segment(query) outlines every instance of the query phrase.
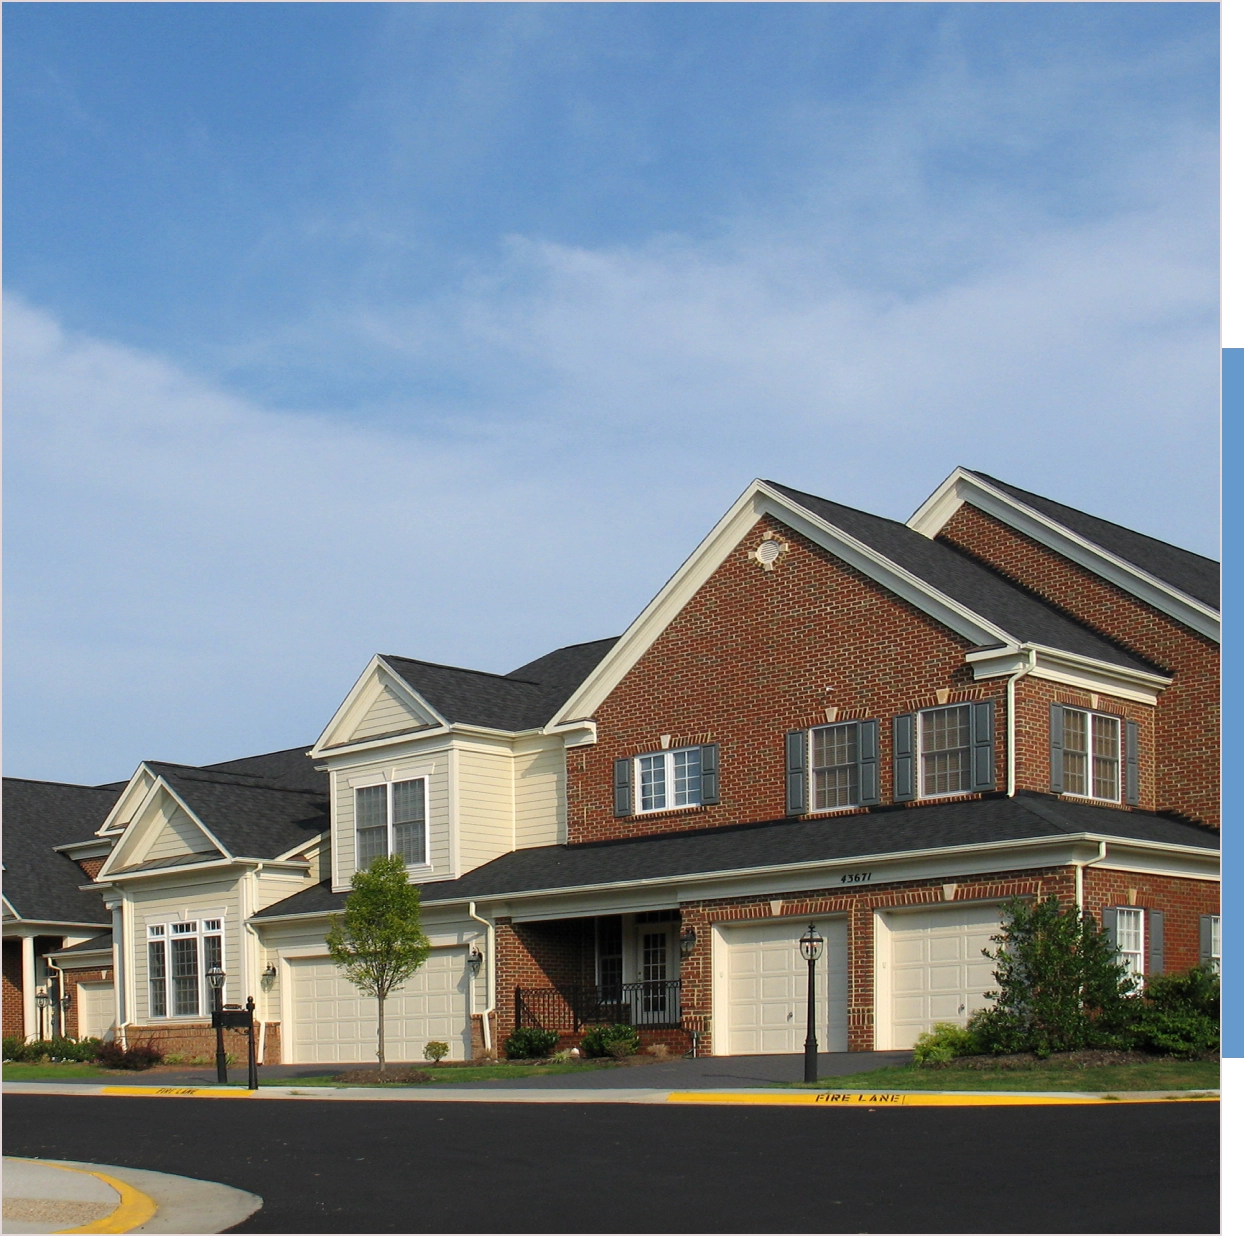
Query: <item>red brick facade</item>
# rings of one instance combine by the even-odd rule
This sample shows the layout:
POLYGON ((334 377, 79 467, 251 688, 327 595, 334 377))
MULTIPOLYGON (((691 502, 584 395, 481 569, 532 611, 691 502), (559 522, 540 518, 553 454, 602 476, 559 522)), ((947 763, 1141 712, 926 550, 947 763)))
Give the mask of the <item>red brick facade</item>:
POLYGON ((4 1037, 23 1035, 22 965, 21 940, 9 939, 3 942, 2 1008, 4 1037))
POLYGON ((966 502, 946 524, 939 536, 1089 626, 1174 675, 1174 680, 1158 699, 1154 745, 1156 809, 1173 811, 1213 826, 1219 825, 1219 657, 1217 644, 1186 627, 1131 594, 1066 559, 966 502))

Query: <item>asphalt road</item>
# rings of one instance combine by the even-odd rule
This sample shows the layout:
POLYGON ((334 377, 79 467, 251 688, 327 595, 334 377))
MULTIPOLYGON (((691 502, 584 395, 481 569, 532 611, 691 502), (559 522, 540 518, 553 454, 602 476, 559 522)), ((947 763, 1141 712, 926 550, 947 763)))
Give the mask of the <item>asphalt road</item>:
POLYGON ((234 1231, 298 1233, 827 1232, 976 1233, 1217 1232, 1218 1104, 1020 1108, 712 1108, 599 1104, 269 1102, 8 1095, 4 1103, 5 1154, 102 1162, 212 1179, 263 1196, 264 1207, 234 1231))

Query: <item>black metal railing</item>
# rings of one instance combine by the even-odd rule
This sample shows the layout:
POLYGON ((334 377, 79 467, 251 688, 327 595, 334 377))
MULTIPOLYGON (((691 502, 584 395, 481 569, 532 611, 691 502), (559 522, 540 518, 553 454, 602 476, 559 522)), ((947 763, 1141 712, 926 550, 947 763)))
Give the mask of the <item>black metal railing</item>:
POLYGON ((641 1027, 678 1027, 681 1023, 681 980, 662 980, 612 985, 607 987, 591 986, 567 986, 559 988, 515 988, 515 1024, 519 1027, 528 1026, 557 1031, 579 1031, 584 1025, 618 1023, 641 1027))

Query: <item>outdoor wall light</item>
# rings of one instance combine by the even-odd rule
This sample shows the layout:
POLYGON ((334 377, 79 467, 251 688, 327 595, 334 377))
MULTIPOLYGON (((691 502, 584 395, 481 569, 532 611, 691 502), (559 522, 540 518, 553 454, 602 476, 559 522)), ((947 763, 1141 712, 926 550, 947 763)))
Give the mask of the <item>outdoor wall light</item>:
POLYGON ((473 977, 477 977, 481 970, 484 958, 478 947, 472 946, 468 954, 467 962, 473 977))
POLYGON ((273 963, 269 963, 262 974, 262 978, 269 981, 274 980, 277 976, 277 969, 273 963))
POLYGON ((696 932, 694 927, 689 927, 681 933, 679 940, 680 952, 683 958, 689 957, 694 949, 696 941, 696 932))

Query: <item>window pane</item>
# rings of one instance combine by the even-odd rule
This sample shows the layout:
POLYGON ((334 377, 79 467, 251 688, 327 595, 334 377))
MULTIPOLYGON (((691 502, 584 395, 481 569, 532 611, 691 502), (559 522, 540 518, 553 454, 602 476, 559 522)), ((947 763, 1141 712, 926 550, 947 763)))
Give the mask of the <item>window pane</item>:
POLYGON ((223 970, 223 960, 222 937, 218 935, 208 935, 203 938, 203 965, 205 974, 215 966, 220 966, 223 970))
POLYGON ((148 955, 150 1005, 150 1016, 155 1017, 167 1017, 166 970, 165 945, 163 941, 154 941, 149 943, 148 955))
POLYGON ((356 866, 361 869, 368 867, 375 858, 384 856, 387 852, 386 841, 386 829, 383 825, 379 827, 363 828, 357 830, 357 847, 356 866))
POLYGON ((1064 720, 1064 789, 1068 794, 1089 795, 1088 772, 1089 765, 1088 752, 1088 713, 1066 709, 1063 714, 1064 720))
POLYGON ((175 1016, 199 1015, 199 1005, 198 940, 187 938, 171 940, 171 962, 173 997, 173 1012, 175 1016))
POLYGON ((357 788, 355 792, 356 820, 356 828, 361 829, 387 825, 387 785, 357 788))
POLYGON ((820 810, 853 805, 858 802, 858 754, 857 743, 858 727, 853 724, 817 728, 812 731, 813 808, 820 810))
POLYGON ((664 753, 640 757, 638 762, 640 770, 640 810, 646 811, 664 808, 666 802, 665 779, 665 760, 664 753))
POLYGON ((1221 969, 1221 920, 1219 916, 1213 916, 1210 922, 1210 965, 1218 973, 1221 969))
POLYGON ((1117 719, 1094 715, 1092 719, 1094 797, 1115 800, 1119 797, 1119 724, 1117 719))
POLYGON ((414 822, 423 822, 425 818, 425 782, 421 779, 394 783, 392 788, 393 816, 394 824, 414 822))
POLYGON ((1121 958, 1126 964, 1129 973, 1136 978, 1143 978, 1143 910, 1119 908, 1116 913, 1118 947, 1121 958))
POLYGON ((950 708, 929 711, 921 714, 922 794, 929 795, 957 792, 970 788, 970 706, 958 706, 950 708))
POLYGON ((701 753, 699 747, 672 753, 674 790, 673 806, 699 805, 701 796, 701 753))
POLYGON ((425 848, 425 826, 422 820, 413 822, 395 823, 393 831, 394 843, 394 852, 408 865, 421 864, 426 861, 425 848))

